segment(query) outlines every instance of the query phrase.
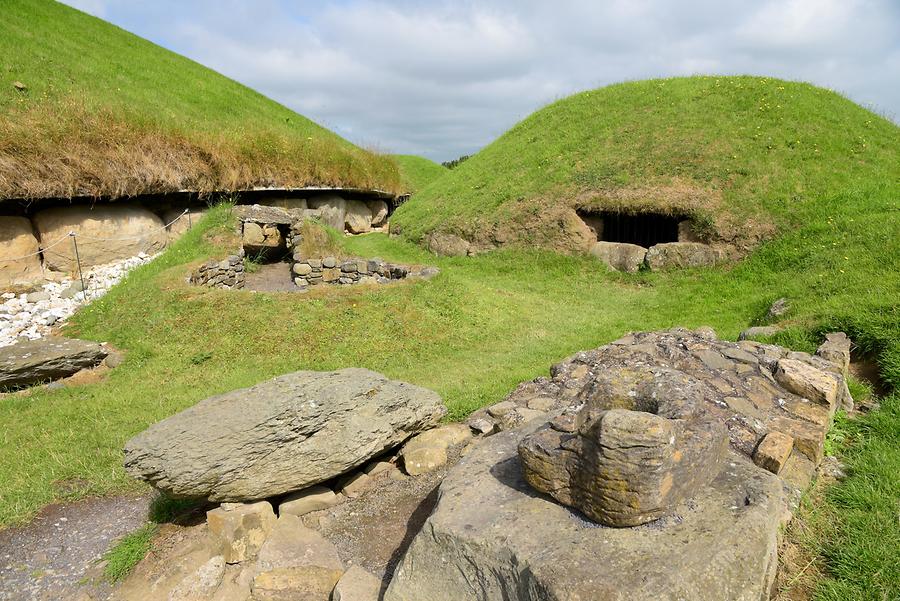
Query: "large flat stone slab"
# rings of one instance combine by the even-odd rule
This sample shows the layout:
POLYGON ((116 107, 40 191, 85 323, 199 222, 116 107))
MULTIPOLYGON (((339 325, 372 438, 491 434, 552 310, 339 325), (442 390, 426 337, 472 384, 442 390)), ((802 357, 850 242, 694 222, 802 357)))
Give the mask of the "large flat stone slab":
POLYGON ((101 343, 57 337, 47 337, 36 340, 22 340, 12 345, 0 348, 0 389, 17 388, 43 383, 70 376, 83 369, 94 367, 104 360, 108 353, 101 343))
POLYGON ((172 495, 223 501, 256 500, 298 490, 343 474, 438 423, 447 411, 438 395, 430 390, 390 379, 371 371, 354 368, 331 372, 301 371, 281 376, 252 387, 215 396, 154 425, 125 444, 125 468, 131 474, 172 495))
POLYGON ((767 598, 776 572, 778 531, 785 506, 780 480, 733 451, 718 476, 690 500, 677 506, 667 518, 635 528, 609 528, 594 524, 575 511, 533 491, 525 482, 516 450, 524 431, 512 429, 485 440, 452 469, 440 487, 438 504, 402 560, 387 591, 384 601, 477 601, 500 598, 509 601, 653 601, 678 600, 757 601, 767 598))

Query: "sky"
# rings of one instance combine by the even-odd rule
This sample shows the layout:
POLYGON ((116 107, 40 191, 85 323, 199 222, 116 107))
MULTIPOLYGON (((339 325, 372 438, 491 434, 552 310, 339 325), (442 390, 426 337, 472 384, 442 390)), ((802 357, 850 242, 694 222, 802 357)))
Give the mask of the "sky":
POLYGON ((695 74, 757 74, 806 81, 835 90, 900 123, 900 0, 435 0, 414 2, 410 0, 64 0, 70 4, 201 63, 255 89, 362 146, 385 152, 415 154, 441 161, 476 152, 534 110, 575 92, 627 80, 695 74))

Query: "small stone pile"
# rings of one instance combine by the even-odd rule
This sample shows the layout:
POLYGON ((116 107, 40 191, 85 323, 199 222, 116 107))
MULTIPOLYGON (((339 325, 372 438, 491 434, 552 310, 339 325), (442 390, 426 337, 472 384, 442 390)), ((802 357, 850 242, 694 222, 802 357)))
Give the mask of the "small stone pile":
POLYGON ((3 301, 0 305, 0 347, 10 345, 22 338, 33 340, 41 338, 50 334, 51 326, 58 325, 70 316, 81 306, 102 296, 132 269, 153 260, 154 256, 142 253, 134 257, 94 267, 84 272, 84 289, 79 278, 67 277, 58 282, 49 282, 43 285, 36 291, 18 294, 9 292, 0 295, 3 301))
POLYGON ((212 260, 208 261, 199 267, 189 278, 189 283, 200 286, 228 289, 240 289, 245 287, 245 275, 243 261, 243 250, 237 254, 231 255, 222 261, 212 260))
POLYGON ((408 266, 388 263, 380 259, 351 258, 338 260, 334 255, 322 258, 304 258, 296 252, 293 257, 292 273, 294 274, 294 282, 299 288, 303 289, 324 284, 339 285, 368 284, 385 284, 410 277, 429 279, 438 273, 438 269, 433 267, 416 268, 408 266))

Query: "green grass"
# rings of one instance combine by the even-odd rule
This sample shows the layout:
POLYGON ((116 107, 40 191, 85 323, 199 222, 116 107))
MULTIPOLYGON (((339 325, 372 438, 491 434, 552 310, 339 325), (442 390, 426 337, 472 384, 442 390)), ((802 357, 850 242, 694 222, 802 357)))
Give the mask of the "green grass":
POLYGON ((413 155, 391 155, 398 164, 405 192, 411 193, 420 191, 445 174, 449 172, 447 168, 426 158, 413 155))
POLYGON ((900 127, 833 92, 806 84, 759 77, 690 77, 622 83, 570 96, 534 113, 480 152, 413 197, 392 217, 407 237, 417 241, 433 229, 456 233, 476 242, 566 247, 562 218, 575 207, 617 210, 653 210, 690 214, 722 235, 743 244, 814 221, 825 227, 824 217, 833 212, 882 213, 896 218, 900 185, 900 127))
POLYGON ((211 190, 247 189, 252 186, 285 186, 329 185, 402 191, 395 161, 359 148, 295 112, 215 72, 105 22, 50 0, 4 0, 0 5, 0 198, 109 194, 115 196, 182 189, 211 190), (14 82, 25 83, 27 91, 16 90, 14 82))
POLYGON ((105 579, 112 583, 118 582, 128 575, 135 566, 144 558, 151 548, 152 541, 158 527, 156 523, 148 523, 137 530, 125 536, 121 539, 103 555, 103 560, 107 562, 103 572, 105 579))
POLYGON ((814 577, 802 572, 795 575, 789 586, 801 585, 815 601, 892 601, 900 596, 900 534, 900 420, 900 395, 895 393, 882 400, 882 409, 852 420, 845 419, 838 421, 829 436, 829 453, 833 452, 844 461, 847 478, 805 498, 789 533, 807 554, 802 565, 808 570, 813 566, 814 577))

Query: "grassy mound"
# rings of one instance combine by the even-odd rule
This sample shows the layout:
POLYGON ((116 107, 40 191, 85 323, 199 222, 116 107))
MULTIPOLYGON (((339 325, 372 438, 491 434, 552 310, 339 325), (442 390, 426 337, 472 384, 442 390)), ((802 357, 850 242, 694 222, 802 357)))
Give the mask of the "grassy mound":
POLYGON ((392 155, 398 164, 404 187, 406 191, 411 193, 420 191, 437 179, 450 171, 447 168, 426 158, 413 155, 392 155))
POLYGON ((539 245, 564 250, 578 250, 576 208, 630 212, 653 211, 691 216, 707 228, 713 239, 750 247, 778 230, 784 231, 837 208, 868 212, 895 206, 900 177, 900 128, 835 93, 806 84, 759 77, 690 77, 618 84, 566 98, 536 112, 435 184, 415 195, 393 218, 408 236, 417 241, 430 231, 453 233, 489 247, 501 244, 539 245), (838 207, 833 203, 845 193, 866 189, 852 207, 838 207))
POLYGON ((401 180, 394 161, 359 148, 300 115, 219 74, 105 22, 50 0, 4 0, 0 5, 0 199, 82 195, 126 195, 188 189, 202 191, 247 189, 256 186, 298 187, 311 186, 351 187, 402 192, 401 180))

